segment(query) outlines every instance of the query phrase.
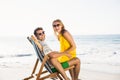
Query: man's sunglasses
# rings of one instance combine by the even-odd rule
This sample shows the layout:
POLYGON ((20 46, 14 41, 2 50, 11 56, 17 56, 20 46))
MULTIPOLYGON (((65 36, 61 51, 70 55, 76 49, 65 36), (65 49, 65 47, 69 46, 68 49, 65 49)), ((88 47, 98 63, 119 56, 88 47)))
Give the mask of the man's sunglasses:
POLYGON ((40 35, 45 34, 44 30, 42 33, 37 33, 37 35, 42 36, 40 35))

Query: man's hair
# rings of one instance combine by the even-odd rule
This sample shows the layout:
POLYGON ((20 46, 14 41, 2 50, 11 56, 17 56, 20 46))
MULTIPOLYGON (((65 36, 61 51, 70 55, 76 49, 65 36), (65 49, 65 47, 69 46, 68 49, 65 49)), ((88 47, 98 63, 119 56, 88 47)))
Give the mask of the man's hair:
POLYGON ((37 36, 37 33, 35 33, 39 30, 43 30, 43 28, 41 27, 37 27, 34 31, 34 35, 37 36))

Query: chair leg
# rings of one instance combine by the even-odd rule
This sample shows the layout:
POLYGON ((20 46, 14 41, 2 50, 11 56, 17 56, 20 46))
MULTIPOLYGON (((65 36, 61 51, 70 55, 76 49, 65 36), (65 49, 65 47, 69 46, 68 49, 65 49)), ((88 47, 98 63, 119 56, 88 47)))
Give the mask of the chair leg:
POLYGON ((32 73, 33 74, 34 74, 38 64, 39 60, 40 59, 37 59, 33 70, 32 73))
POLYGON ((64 80, 63 79, 60 75, 59 72, 57 75, 60 80, 64 80))

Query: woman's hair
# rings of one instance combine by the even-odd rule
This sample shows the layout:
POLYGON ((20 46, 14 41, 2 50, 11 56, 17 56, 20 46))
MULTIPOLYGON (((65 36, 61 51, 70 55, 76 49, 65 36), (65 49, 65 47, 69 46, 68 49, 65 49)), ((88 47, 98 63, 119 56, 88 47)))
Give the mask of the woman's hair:
MULTIPOLYGON (((66 30, 64 25, 62 21, 59 19, 57 19, 53 21, 52 25, 52 27, 55 22, 59 22, 61 24, 59 25, 63 25, 62 26, 61 34, 63 35, 63 34, 66 30)), ((57 35, 55 31, 53 32, 57 35)))
POLYGON ((43 28, 41 27, 37 27, 34 31, 34 35, 37 36, 37 33, 35 33, 39 30, 43 30, 43 28))

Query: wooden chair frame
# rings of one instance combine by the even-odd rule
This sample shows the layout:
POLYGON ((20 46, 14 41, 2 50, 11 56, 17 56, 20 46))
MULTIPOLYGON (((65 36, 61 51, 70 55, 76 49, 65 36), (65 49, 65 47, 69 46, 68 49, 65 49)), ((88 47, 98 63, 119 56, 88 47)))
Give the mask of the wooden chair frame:
MULTIPOLYGON (((30 76, 23 79, 24 80, 28 80, 32 78, 35 78, 37 80, 44 80, 48 78, 50 78, 54 80, 56 79, 54 78, 57 78, 61 80, 63 80, 61 76, 59 74, 61 73, 57 72, 51 73, 49 71, 45 70, 43 72, 43 69, 47 60, 49 59, 48 55, 45 55, 42 62, 41 61, 41 66, 38 66, 38 62, 41 60, 38 58, 37 59, 32 72, 30 76), (38 74, 35 74, 37 67, 40 67, 38 74), (49 72, 49 74, 42 76, 41 75, 45 73, 46 73, 49 72)), ((31 38, 40 49, 41 49, 41 47, 40 43, 39 43, 36 41, 34 36, 31 37, 31 38)), ((70 66, 72 67, 65 68, 64 71, 65 71, 75 68, 74 66, 70 66)))

